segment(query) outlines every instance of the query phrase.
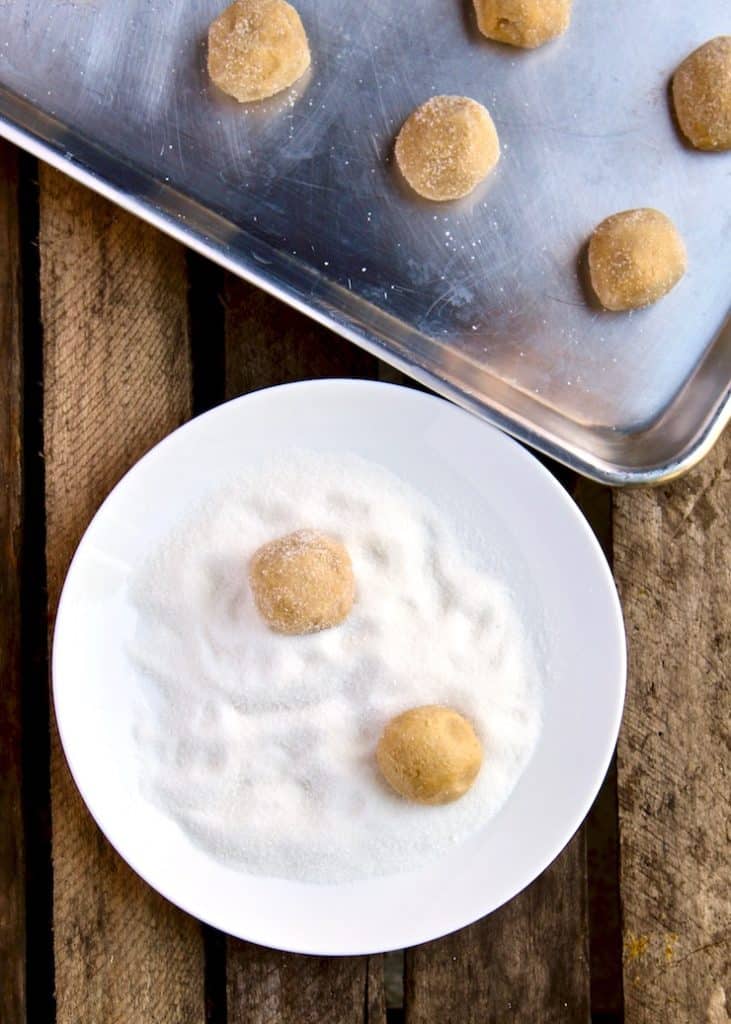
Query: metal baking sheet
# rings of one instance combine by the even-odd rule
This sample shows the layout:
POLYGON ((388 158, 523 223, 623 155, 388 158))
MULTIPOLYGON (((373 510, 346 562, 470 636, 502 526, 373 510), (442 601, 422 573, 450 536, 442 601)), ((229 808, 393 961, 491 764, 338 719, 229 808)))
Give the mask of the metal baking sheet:
POLYGON ((281 297, 511 433, 590 476, 615 483, 652 482, 680 473, 705 452, 729 418, 731 367, 729 272, 731 265, 731 153, 697 154, 680 143, 668 106, 668 77, 681 59, 706 38, 731 31, 728 0, 667 4, 666 0, 575 0, 573 22, 566 37, 528 53, 490 43, 476 33, 469 0, 297 0, 314 51, 312 69, 293 91, 258 105, 240 106, 212 88, 205 73, 205 32, 224 0, 0 0, 0 131, 216 260, 281 297), (487 104, 499 129, 503 155, 496 171, 471 197, 453 205, 421 202, 400 183, 391 160, 394 133, 414 106, 435 93, 467 94, 487 104), (680 285, 655 307, 629 315, 605 313, 587 304, 578 270, 586 235, 609 212, 642 205, 656 206, 672 216, 687 242, 690 269, 680 285))

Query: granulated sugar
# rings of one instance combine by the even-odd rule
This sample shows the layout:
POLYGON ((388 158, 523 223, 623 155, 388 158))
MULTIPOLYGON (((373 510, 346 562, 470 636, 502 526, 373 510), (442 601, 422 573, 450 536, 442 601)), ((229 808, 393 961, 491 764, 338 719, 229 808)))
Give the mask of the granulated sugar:
POLYGON ((332 882, 400 872, 420 866, 488 822, 505 801, 529 759, 539 734, 541 693, 532 646, 505 585, 471 566, 469 551, 461 551, 449 525, 427 500, 380 467, 353 456, 294 451, 268 459, 209 500, 132 579, 132 599, 139 616, 129 652, 146 685, 136 730, 141 784, 146 796, 178 823, 191 840, 219 859, 253 873, 320 882, 332 882), (341 626, 303 637, 272 633, 258 617, 248 583, 248 560, 264 542, 301 528, 317 529, 343 541, 351 557, 357 589, 353 610, 341 626), (388 718, 408 708, 431 703, 449 705, 470 718, 484 746, 484 765, 473 788, 459 802, 439 807, 412 805, 389 791, 377 773, 374 752, 388 718))

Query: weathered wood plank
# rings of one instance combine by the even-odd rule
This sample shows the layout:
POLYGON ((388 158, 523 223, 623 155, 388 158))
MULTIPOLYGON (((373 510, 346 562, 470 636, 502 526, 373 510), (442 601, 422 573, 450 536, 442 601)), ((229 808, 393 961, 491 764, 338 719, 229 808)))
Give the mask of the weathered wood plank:
POLYGON ((731 860, 729 856, 729 664, 731 660, 731 434, 727 433, 698 469, 664 489, 616 493, 614 505, 614 567, 623 600, 630 651, 628 695, 618 751, 621 891, 624 932, 625 1024, 727 1024, 731 1008, 726 1002, 731 981, 731 860))
MULTIPOLYGON (((45 166, 40 175, 41 298, 44 335, 45 436, 49 614, 54 614, 63 578, 75 547, 92 514, 113 485, 136 459, 190 414, 191 375, 188 345, 184 256, 180 247, 45 166)), ((114 853, 90 818, 71 779, 54 726, 52 733, 52 831, 54 886, 53 912, 58 1024, 121 1022, 125 1024, 201 1024, 204 1019, 203 958, 199 926, 148 888, 114 853)))
POLYGON ((229 945, 228 1024, 374 1024, 385 1021, 380 957, 332 958, 298 956, 279 952, 232 940, 229 945))
POLYGON ((26 1020, 25 971, 26 940, 25 919, 24 833, 21 794, 21 644, 20 638, 21 594, 20 580, 22 387, 21 344, 20 247, 18 219, 18 169, 16 151, 8 144, 0 141, 0 390, 0 619, 0 1020, 5 1024, 21 1024, 26 1020))
MULTIPOLYGON (((381 957, 331 958, 297 956, 276 952, 232 939, 228 943, 227 982, 229 1024, 382 1024, 385 1020, 381 957)), ((226 395, 232 397, 258 388, 306 378, 341 376, 376 376, 377 361, 296 312, 244 282, 228 276, 225 287, 226 395)))
MULTIPOLYGON (((617 786, 615 756, 585 823, 587 855, 588 916, 589 926, 591 1001, 592 1020, 616 1023, 621 1019, 623 1003, 622 994, 622 944, 619 894, 617 786)), ((612 559, 612 493, 611 488, 578 476, 571 493, 587 518, 610 564, 612 559)))
POLYGON ((326 377, 378 377, 378 360, 253 286, 229 275, 226 279, 224 298, 226 310, 226 393, 231 397, 266 387, 298 380, 326 377))
POLYGON ((406 951, 405 1016, 406 1024, 538 1024, 585 1024, 589 1017, 588 933, 586 921, 585 846, 583 829, 547 871, 514 900, 474 925, 439 940, 406 951))

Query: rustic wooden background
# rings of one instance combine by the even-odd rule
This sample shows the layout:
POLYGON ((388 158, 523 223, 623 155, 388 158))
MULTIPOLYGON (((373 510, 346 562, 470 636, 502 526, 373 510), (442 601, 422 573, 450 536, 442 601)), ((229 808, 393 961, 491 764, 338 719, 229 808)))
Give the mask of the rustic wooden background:
POLYGON ((183 421, 227 398, 285 380, 336 375, 400 379, 390 368, 198 257, 45 166, 0 142, 0 467, 0 821, 0 1023, 5 1024, 446 1024, 728 1024, 730 863, 729 858, 729 655, 731 651, 731 437, 726 436, 698 470, 659 491, 612 492, 551 466, 592 522, 611 562, 623 600, 631 651, 626 713, 615 764, 585 825, 548 872, 505 908, 457 934, 397 955, 383 957, 324 959, 281 954, 227 938, 178 911, 141 882, 110 848, 88 816, 69 775, 53 722, 48 689, 49 635, 64 574, 89 519, 114 483, 144 452, 183 421))

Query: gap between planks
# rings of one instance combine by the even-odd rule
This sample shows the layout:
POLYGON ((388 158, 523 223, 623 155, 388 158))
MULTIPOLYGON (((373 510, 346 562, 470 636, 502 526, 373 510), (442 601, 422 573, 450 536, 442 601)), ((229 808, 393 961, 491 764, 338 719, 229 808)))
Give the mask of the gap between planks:
POLYGON ((0 817, 0 962, 3 966, 0 981, 0 1020, 21 1024, 26 1018, 26 983, 25 830, 22 806, 21 661, 21 583, 22 435, 21 258, 18 212, 18 164, 16 152, 6 143, 0 142, 0 383, 4 392, 0 406, 0 561, 0 817))

